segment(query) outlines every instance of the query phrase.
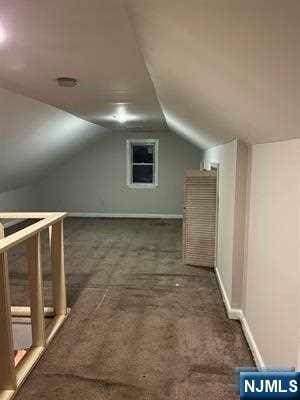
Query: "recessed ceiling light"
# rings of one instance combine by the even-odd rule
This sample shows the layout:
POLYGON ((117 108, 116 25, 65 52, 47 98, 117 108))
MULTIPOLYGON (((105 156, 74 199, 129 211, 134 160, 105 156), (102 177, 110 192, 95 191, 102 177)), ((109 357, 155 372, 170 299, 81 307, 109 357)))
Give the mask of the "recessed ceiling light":
POLYGON ((119 108, 118 113, 113 117, 120 123, 125 123, 128 119, 128 117, 124 108, 119 108))
POLYGON ((73 87, 77 86, 78 82, 77 79, 69 77, 59 77, 58 79, 57 77, 57 81, 59 85, 59 86, 66 87, 73 87))
POLYGON ((127 120, 125 115, 121 115, 117 114, 118 115, 114 115, 114 118, 120 123, 125 123, 127 120))

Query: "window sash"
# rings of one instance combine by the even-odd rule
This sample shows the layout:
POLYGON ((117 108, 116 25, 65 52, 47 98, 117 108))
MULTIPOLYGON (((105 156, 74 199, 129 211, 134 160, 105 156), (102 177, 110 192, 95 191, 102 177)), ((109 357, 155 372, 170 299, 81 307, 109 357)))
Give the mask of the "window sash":
POLYGON ((154 188, 158 186, 158 151, 159 139, 147 139, 143 140, 135 139, 127 139, 127 186, 135 188, 154 188), (153 148, 153 162, 143 163, 145 162, 133 162, 133 147, 141 145, 150 146, 153 148), (133 182, 133 168, 136 164, 136 166, 142 165, 147 166, 152 166, 152 182, 144 183, 146 182, 133 182))
POLYGON ((131 165, 155 165, 155 162, 151 163, 131 163, 131 165))
POLYGON ((137 143, 132 142, 130 143, 131 159, 131 166, 130 183, 133 185, 155 185, 155 151, 156 153, 155 143, 150 143, 143 142, 137 143), (149 163, 145 162, 133 162, 134 148, 136 146, 140 146, 151 147, 153 152, 153 162, 149 163), (134 167, 135 165, 146 166, 148 165, 153 167, 152 170, 152 181, 150 182, 134 181, 134 167))
POLYGON ((152 155, 153 161, 148 163, 144 163, 145 165, 148 164, 152 164, 154 165, 156 160, 155 159, 156 148, 155 143, 151 143, 141 142, 137 143, 132 142, 131 141, 130 146, 131 164, 144 164, 141 162, 134 162, 134 147, 136 146, 140 146, 151 147, 153 152, 152 155))

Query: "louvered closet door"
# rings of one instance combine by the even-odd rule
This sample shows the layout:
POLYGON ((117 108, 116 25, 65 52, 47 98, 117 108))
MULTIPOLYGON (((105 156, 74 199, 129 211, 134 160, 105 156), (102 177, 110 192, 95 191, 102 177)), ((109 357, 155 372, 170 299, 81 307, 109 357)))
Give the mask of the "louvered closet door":
POLYGON ((215 263, 216 220, 216 199, 217 179, 216 172, 212 171, 208 171, 190 170, 185 177, 184 200, 184 214, 183 237, 183 260, 185 264, 199 266, 214 267, 215 263))

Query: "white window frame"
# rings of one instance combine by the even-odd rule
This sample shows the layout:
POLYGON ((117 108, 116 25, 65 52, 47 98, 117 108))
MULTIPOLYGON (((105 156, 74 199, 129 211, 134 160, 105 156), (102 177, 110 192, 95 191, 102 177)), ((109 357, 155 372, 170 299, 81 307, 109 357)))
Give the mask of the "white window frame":
POLYGON ((159 155, 159 139, 127 139, 126 143, 127 153, 126 169, 127 173, 127 186, 131 188, 146 189, 153 189, 158 187, 158 177, 159 155), (132 144, 144 144, 148 145, 150 144, 154 145, 154 170, 153 174, 154 178, 154 183, 132 183, 132 164, 133 166, 132 159, 131 148, 132 144))

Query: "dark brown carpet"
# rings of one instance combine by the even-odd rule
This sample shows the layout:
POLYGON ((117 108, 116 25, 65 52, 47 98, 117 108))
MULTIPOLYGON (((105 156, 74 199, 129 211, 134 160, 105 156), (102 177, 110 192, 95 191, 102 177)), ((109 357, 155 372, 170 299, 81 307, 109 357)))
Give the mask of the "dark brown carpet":
MULTIPOLYGON (((227 319, 214 274, 211 270, 183 266, 181 260, 181 225, 180 221, 96 219, 70 219, 65 222, 65 246, 68 289, 68 300, 72 307, 71 315, 50 346, 44 356, 17 395, 16 399, 63 400, 75 399, 96 400, 193 400, 237 399, 234 384, 234 368, 253 365, 252 358, 238 322, 227 319)), ((14 304, 26 304, 24 249, 20 247, 9 256, 14 304)), ((43 253, 46 303, 51 303, 51 298, 48 247, 43 236, 43 253)))

